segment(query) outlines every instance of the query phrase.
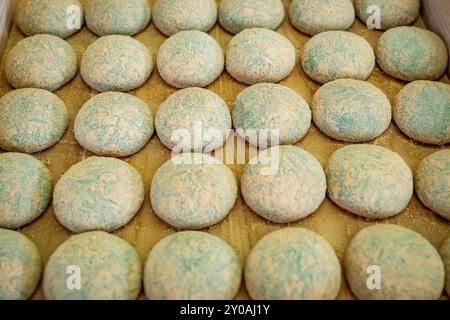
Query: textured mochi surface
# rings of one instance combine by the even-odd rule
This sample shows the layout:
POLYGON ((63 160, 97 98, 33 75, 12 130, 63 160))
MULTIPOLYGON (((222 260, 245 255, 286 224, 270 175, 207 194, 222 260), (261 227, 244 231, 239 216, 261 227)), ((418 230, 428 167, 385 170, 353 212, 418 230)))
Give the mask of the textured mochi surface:
POLYGON ((48 91, 40 89, 27 88, 12 91, 5 95, 0 100, 0 147, 5 150, 10 151, 15 151, 27 153, 35 153, 46 149, 52 146, 58 142, 66 130, 68 125, 69 120, 67 110, 62 100, 52 93, 48 91))
POLYGON ((237 185, 233 172, 218 159, 198 153, 184 153, 174 157, 159 168, 153 178, 150 195, 152 207, 157 216, 169 224, 179 229, 202 229, 216 224, 225 218, 233 207, 237 197, 237 185))
POLYGON ((73 236, 60 245, 51 256, 45 269, 43 283, 45 297, 49 300, 132 300, 137 298, 141 288, 141 263, 135 249, 122 239, 104 232, 96 231, 73 236), (81 285, 79 290, 74 290, 67 286, 68 278, 70 274, 66 271, 75 269, 67 269, 75 265, 81 274, 81 285))
POLYGON ((65 41, 55 36, 47 34, 39 34, 24 39, 17 43, 6 56, 4 67, 7 80, 14 88, 39 88, 51 91, 58 89, 70 81, 77 74, 77 57, 72 47, 65 41))
POLYGON ((233 105, 232 113, 233 123, 238 135, 255 145, 258 145, 260 139, 266 138, 267 146, 272 146, 278 144, 277 141, 270 140, 270 130, 279 130, 279 140, 279 144, 294 144, 304 137, 307 133, 311 124, 311 112, 308 105, 304 99, 294 91, 284 86, 276 84, 256 84, 242 91, 237 97, 233 105), (255 131, 257 134, 258 141, 253 140, 244 134, 255 131))
POLYGON ((316 1, 304 0, 293 0, 289 8, 289 14, 290 20, 294 27, 305 34, 312 35, 322 32, 336 30, 348 30, 355 20, 355 11, 351 0, 320 0, 316 1))
POLYGON ((419 165, 415 175, 415 189, 418 196, 424 205, 436 213, 450 221, 450 149, 445 149, 434 153, 424 159, 419 165))
POLYGON ((59 222, 72 231, 77 233, 95 230, 113 231, 127 224, 134 216, 141 206, 144 199, 144 188, 141 176, 132 166, 123 161, 114 158, 96 157, 91 157, 72 166, 61 178, 56 185, 53 194, 53 206, 55 215, 59 222))
POLYGON ((151 17, 151 11, 147 0, 89 0, 86 7, 86 24, 91 31, 100 36, 111 35, 126 35, 131 36, 143 30, 149 24, 151 17))
POLYGON ((245 29, 254 28, 266 28, 274 30, 278 28, 284 19, 285 13, 283 3, 279 0, 221 0, 219 7, 219 21, 222 27, 227 31, 233 34, 237 34, 245 29))
POLYGON ((251 209, 261 216, 275 223, 286 223, 296 221, 305 217, 316 211, 324 199, 326 192, 326 178, 319 161, 306 151, 298 147, 292 146, 276 146, 263 151, 247 165, 241 179, 241 188, 244 200, 251 209))
POLYGON ((245 279, 246 287, 251 297, 256 300, 331 300, 336 298, 341 284, 341 268, 337 257, 332 247, 318 234, 303 228, 286 228, 270 233, 261 239, 251 251, 247 259, 245 270, 245 279))
POLYGON ((404 26, 412 24, 418 17, 420 8, 420 0, 355 0, 356 13, 365 25, 373 11, 369 14, 367 11, 370 6, 378 6, 381 11, 381 29, 384 30, 399 26, 404 26))
POLYGON ((368 218, 381 219, 393 216, 401 212, 409 203, 413 190, 413 177, 410 169, 400 156, 386 148, 374 145, 349 145, 337 150, 331 157, 326 170, 328 185, 328 196, 339 206, 357 215, 368 218))
POLYGON ((286 38, 280 34, 269 29, 259 28, 245 29, 231 39, 226 50, 226 68, 229 74, 238 81, 251 85, 258 83, 268 82, 269 83, 281 81, 291 73, 295 65, 296 54, 295 49, 291 42, 286 38))
POLYGON ((204 232, 192 231, 186 231, 167 236, 154 246, 147 259, 144 272, 144 285, 147 298, 154 300, 229 300, 234 298, 240 286, 241 280, 241 267, 239 258, 230 246, 219 238, 204 232))
POLYGON ((224 57, 222 49, 214 38, 203 32, 196 30, 182 31, 172 36, 162 44, 158 52, 157 59, 157 64, 160 75, 168 84, 177 88, 196 87, 204 87, 215 81, 220 75, 224 68, 224 57))
POLYGON ((438 299, 441 295, 444 284, 444 269, 442 261, 436 249, 424 238, 419 234, 413 231, 397 225, 387 224, 377 224, 365 228, 358 232, 351 241, 346 253, 344 264, 346 277, 352 291, 358 299, 367 300, 425 300, 438 299), (367 269, 371 266, 378 266, 381 274, 381 289, 371 290, 367 287, 368 275, 367 269))
POLYGON ((190 151, 209 152, 220 147, 225 144, 230 134, 232 123, 229 110, 224 100, 211 91, 200 88, 187 88, 178 91, 167 98, 160 106, 156 115, 155 124, 158 136, 162 143, 169 149, 181 148, 175 151, 190 151), (209 136, 210 130, 217 130, 217 134, 209 136), (200 129, 202 132, 202 137, 195 137, 200 129))
POLYGON ((99 92, 114 91, 128 91, 136 89, 146 82, 153 70, 153 60, 149 49, 142 43, 130 37, 121 35, 111 35, 109 36, 101 37, 88 47, 82 58, 81 65, 81 74, 84 81, 91 87, 99 92))
POLYGON ((371 73, 375 65, 375 56, 372 48, 368 42, 362 37, 353 33, 344 31, 329 31, 317 34, 306 43, 303 49, 302 58, 302 66, 306 74, 315 81, 322 83, 344 78, 363 80, 367 79, 371 73))
POLYGON ((16 18, 16 23, 18 27, 26 36, 30 36, 38 34, 51 34, 61 38, 65 38, 79 31, 79 29, 68 28, 67 24, 70 18, 75 14, 79 13, 80 22, 82 27, 84 22, 84 18, 82 6, 78 0, 24 0, 17 9, 16 18), (78 12, 76 11, 75 7, 78 7, 78 12))
POLYGON ((313 99, 312 106, 313 116, 314 122, 324 134, 335 139, 350 142, 360 142, 372 140, 382 134, 389 126, 391 119, 391 106, 389 101, 383 92, 370 83, 358 80, 348 79, 338 79, 322 86, 316 93, 313 99))
POLYGON ((446 291, 448 296, 450 297, 450 237, 445 240, 440 249, 440 256, 441 254, 443 260, 446 273, 445 280, 445 289, 446 291))
POLYGON ((384 32, 379 40, 376 51, 377 61, 382 70, 391 76, 405 81, 424 80, 438 80, 444 73, 448 63, 448 55, 447 48, 443 40, 439 36, 432 32, 427 30, 415 27, 397 27, 384 32))
POLYGON ((442 145, 450 142, 450 85, 444 83, 429 81, 419 80, 408 84, 398 94, 395 99, 393 117, 398 127, 409 137, 415 140, 431 144, 442 145))
POLYGON ((0 155, 0 227, 15 229, 23 226, 31 222, 40 216, 46 209, 50 199, 52 191, 52 177, 48 168, 40 161, 29 155, 18 153, 4 153, 0 155))
POLYGON ((75 120, 74 132, 76 140, 85 148, 99 155, 106 156, 122 157, 131 155, 139 151, 148 142, 154 131, 153 120, 151 112, 146 103, 135 97, 124 93, 112 92, 97 95, 90 99, 80 110, 75 120))
POLYGON ((192 30, 199 30, 207 33, 215 24, 217 20, 217 5, 215 0, 157 0, 153 8, 153 20, 156 27, 168 37, 181 31, 192 30))
POLYGON ((0 300, 26 300, 33 294, 41 276, 41 271, 42 267, 39 253, 35 244, 25 236, 15 231, 0 229, 0 300))

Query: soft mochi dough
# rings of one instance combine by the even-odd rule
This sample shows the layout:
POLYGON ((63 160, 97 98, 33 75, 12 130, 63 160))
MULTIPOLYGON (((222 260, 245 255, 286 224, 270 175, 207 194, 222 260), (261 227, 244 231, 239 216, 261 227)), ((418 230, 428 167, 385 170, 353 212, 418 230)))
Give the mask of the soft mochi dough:
POLYGON ((445 280, 445 289, 446 291, 448 296, 450 297, 450 237, 445 240, 440 249, 440 256, 441 254, 443 260, 446 273, 445 280))
POLYGON ((177 33, 177 32, 191 30, 199 30, 207 33, 215 24, 217 20, 217 5, 215 0, 157 0, 153 8, 153 21, 155 25, 161 32, 167 36, 170 36, 177 33))
POLYGON ((334 152, 329 160, 326 170, 328 185, 328 195, 332 201, 342 208, 362 217, 377 219, 387 218, 396 215, 406 208, 412 196, 413 190, 413 178, 411 170, 402 158, 396 153, 382 146, 362 144, 358 145, 349 145, 341 148, 334 152))
POLYGON ((88 85, 99 92, 114 91, 119 91, 124 92, 133 90, 139 87, 145 83, 153 71, 153 60, 149 49, 142 43, 128 36, 116 35, 101 37, 88 47, 82 58, 80 71, 83 79, 88 85))
POLYGON ((245 268, 245 283, 250 296, 256 300, 330 300, 335 299, 339 291, 341 283, 341 268, 337 257, 333 249, 328 242, 316 233, 304 228, 285 228, 270 233, 262 238, 249 253, 245 268))
POLYGON ((436 80, 440 78, 446 70, 448 62, 448 55, 447 48, 443 40, 437 35, 431 31, 415 27, 397 27, 384 32, 381 36, 378 43, 376 51, 377 61, 381 69, 392 77, 405 81, 424 80, 436 80))
POLYGON ((47 34, 39 34, 24 39, 17 43, 6 56, 4 66, 6 78, 11 85, 15 88, 39 88, 51 91, 58 89, 70 81, 77 74, 77 57, 72 47, 65 41, 55 36, 47 34))
POLYGON ((346 277, 352 291, 358 299, 365 300, 428 300, 440 298, 444 285, 444 267, 441 259, 436 249, 424 238, 419 234, 401 226, 389 224, 377 224, 365 228, 358 232, 347 249, 344 262, 346 277), (380 277, 379 290, 375 287, 377 284, 376 277, 380 277), (369 285, 375 288, 369 289, 369 285))
POLYGON ((294 27, 305 34, 312 35, 325 31, 340 30, 348 30, 355 20, 355 11, 353 5, 352 0, 293 0, 289 8, 289 14, 290 20, 294 27))
POLYGON ((244 30, 232 38, 227 47, 226 52, 226 68, 229 74, 238 81, 251 85, 264 82, 273 83, 278 82, 290 75, 295 66, 296 54, 295 49, 291 42, 285 37, 278 33, 269 29, 259 28, 253 28, 244 30))
POLYGON ((329 31, 320 33, 311 38, 304 46, 302 54, 302 65, 303 69, 308 76, 317 82, 324 83, 339 79, 346 78, 361 80, 367 79, 371 73, 375 65, 375 56, 372 48, 368 42, 362 37, 353 33, 345 31, 329 31))
POLYGON ((27 88, 12 91, 5 95, 0 100, 0 147, 5 150, 27 153, 35 153, 49 148, 58 142, 68 127, 69 118, 65 104, 55 95, 48 91, 40 89, 27 88))
POLYGON ((36 288, 40 279, 42 270, 41 259, 37 248, 35 244, 25 236, 18 232, 4 229, 0 229, 0 300, 26 300, 32 295, 36 288))
POLYGON ((326 196, 326 178, 321 164, 308 152, 298 147, 292 146, 276 146, 261 152, 247 165, 241 178, 241 188, 243 197, 247 205, 259 215, 275 223, 287 223, 296 221, 305 217, 316 211, 326 196))
POLYGON ((142 270, 140 261, 137 253, 133 247, 119 237, 100 231, 95 231, 73 236, 61 244, 51 256, 45 268, 43 283, 45 298, 49 300, 133 300, 137 298, 141 289, 142 270), (78 282, 76 276, 80 277, 78 282))
POLYGON ((450 85, 443 83, 423 80, 419 80, 410 83, 403 88, 396 97, 394 102, 393 115, 395 121, 397 125, 408 137, 421 142, 438 145, 446 144, 450 142, 450 85))
POLYGON ((131 36, 140 32, 147 26, 151 18, 151 12, 148 0, 88 0, 85 13, 87 26, 91 31, 100 36, 111 35, 124 35, 131 36))
POLYGON ((265 28, 273 30, 277 29, 283 21, 285 16, 284 4, 279 0, 221 0, 219 7, 219 21, 222 27, 227 31, 233 34, 237 34, 245 29, 254 28, 265 28))
POLYGON ((140 208, 144 199, 144 187, 141 175, 130 165, 123 161, 114 158, 98 157, 91 157, 72 166, 61 178, 56 184, 53 195, 53 206, 55 215, 59 222, 72 231, 78 233, 96 230, 113 231, 127 224, 134 216, 140 208))
POLYGON ((157 64, 160 75, 167 83, 176 88, 199 87, 204 87, 214 82, 220 75, 224 68, 224 56, 221 48, 215 39, 206 33, 196 30, 181 31, 166 40, 159 49, 157 57, 157 64))
POLYGON ((12 229, 17 229, 31 222, 40 216, 46 209, 50 199, 52 191, 52 177, 48 168, 40 161, 31 156, 20 153, 2 153, 0 156, 0 227, 12 229))
POLYGON ((30 36, 38 34, 50 34, 62 38, 68 37, 79 31, 84 22, 84 18, 82 6, 78 0, 23 0, 17 9, 16 16, 16 23, 18 27, 26 36, 30 36), (69 25, 73 22, 73 26, 69 25))
POLYGON ((314 122, 320 130, 328 136, 338 140, 349 142, 362 142, 374 139, 380 135, 389 127, 391 120, 391 105, 388 99, 382 91, 370 83, 363 81, 351 79, 339 79, 334 81, 327 83, 320 88, 313 97, 312 108, 314 122))
POLYGON ((252 144, 261 148, 268 147, 280 144, 294 144, 303 138, 307 133, 311 124, 311 112, 307 103, 300 95, 287 87, 277 84, 256 84, 242 91, 236 98, 233 105, 232 113, 233 123, 238 135, 252 144), (273 130, 276 130, 277 140, 271 134, 273 130))
POLYGON ((153 247, 147 259, 144 272, 144 286, 147 297, 152 300, 230 300, 234 298, 240 286, 241 280, 241 269, 240 258, 228 244, 217 237, 204 232, 193 231, 177 232, 164 238, 153 247))
POLYGON ((157 133, 160 140, 167 148, 172 149, 176 152, 188 152, 192 151, 201 152, 210 152, 224 145, 228 138, 231 132, 232 122, 229 110, 224 100, 213 92, 202 88, 188 88, 177 91, 167 98, 160 106, 156 114, 155 124, 157 133))
POLYGON ((374 10, 367 10, 372 6, 377 6, 380 10, 381 15, 380 20, 382 30, 386 30, 394 27, 410 25, 418 18, 420 7, 420 0, 355 0, 356 13, 363 23, 366 24, 369 19, 375 12, 374 10))
POLYGON ((112 92, 107 92, 95 96, 85 103, 77 115, 74 127, 75 138, 82 146, 90 151, 103 156, 123 157, 132 155, 142 149, 149 140, 154 131, 153 118, 150 110, 146 103, 135 97, 124 93, 112 92))
POLYGON ((174 157, 161 166, 154 175, 150 193, 151 205, 157 216, 169 224, 179 229, 202 229, 216 224, 225 218, 233 207, 237 198, 237 184, 233 172, 218 159, 199 153, 184 153, 174 157))
POLYGON ((419 198, 425 206, 429 208, 434 212, 450 221, 450 149, 443 149, 445 150, 438 151, 425 158, 419 165, 415 175, 415 189, 419 198))

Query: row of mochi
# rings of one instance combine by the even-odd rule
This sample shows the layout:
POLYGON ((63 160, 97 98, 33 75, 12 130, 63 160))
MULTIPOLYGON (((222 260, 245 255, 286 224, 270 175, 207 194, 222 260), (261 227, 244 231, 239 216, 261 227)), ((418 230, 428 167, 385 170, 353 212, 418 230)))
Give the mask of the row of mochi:
MULTIPOLYGON (((147 298, 153 300, 229 300, 235 297, 241 285, 242 275, 241 261, 231 246, 219 238, 205 232, 191 231, 180 232, 167 236, 154 245, 147 257, 143 272, 140 259, 135 249, 119 237, 100 231, 95 231, 73 236, 61 244, 50 257, 45 269, 42 283, 45 298, 51 300, 130 300, 138 298, 143 284, 147 298)), ((444 288, 450 296, 450 238, 444 241, 439 252, 420 234, 401 226, 390 224, 375 224, 360 230, 349 243, 343 260, 345 276, 351 290, 358 299, 371 300, 399 300, 414 299, 423 300, 440 299, 444 288)), ((285 228, 269 233, 257 242, 246 259, 244 272, 245 286, 251 298, 259 300, 329 300, 337 298, 342 282, 341 265, 331 245, 317 233, 304 228, 285 228)), ((41 277, 41 259, 36 245, 25 236, 15 231, 0 229, 0 299, 27 299, 33 294, 41 277)))

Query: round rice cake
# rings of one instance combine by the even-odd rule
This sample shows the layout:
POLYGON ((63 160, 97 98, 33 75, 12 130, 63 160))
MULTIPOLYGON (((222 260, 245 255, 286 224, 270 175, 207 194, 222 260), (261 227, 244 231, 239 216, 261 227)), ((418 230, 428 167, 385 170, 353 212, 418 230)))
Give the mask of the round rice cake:
POLYGON ((450 237, 444 241, 440 248, 440 254, 443 260, 446 273, 445 280, 445 289, 447 293, 447 294, 450 298, 450 237))

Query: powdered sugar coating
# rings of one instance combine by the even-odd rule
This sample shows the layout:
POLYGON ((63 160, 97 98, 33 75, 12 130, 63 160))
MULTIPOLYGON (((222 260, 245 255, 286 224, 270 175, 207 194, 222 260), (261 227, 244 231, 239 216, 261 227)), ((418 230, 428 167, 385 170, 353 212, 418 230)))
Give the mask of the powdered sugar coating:
POLYGON ((414 178, 416 192, 419 198, 425 206, 450 221, 450 149, 443 149, 445 150, 438 151, 425 158, 419 165, 414 178))
POLYGON ((346 253, 344 264, 346 276, 351 289, 357 298, 365 300, 424 300, 439 299, 444 285, 444 269, 442 261, 436 249, 424 238, 419 234, 413 231, 397 225, 387 224, 377 224, 365 228, 358 232, 351 241, 346 253), (367 269, 371 266, 378 266, 381 278, 381 284, 380 289, 368 289, 368 278, 373 272, 369 274, 367 269))
POLYGON ((376 219, 381 219, 393 216, 399 213, 409 204, 413 191, 413 177, 410 169, 404 161, 398 154, 380 146, 362 144, 364 145, 349 145, 337 150, 330 158, 326 169, 328 186, 328 196, 339 206, 359 216, 376 219))
POLYGON ((0 300, 26 300, 32 295, 36 288, 40 278, 42 269, 40 256, 36 246, 33 242, 23 235, 15 231, 0 229, 0 300))
POLYGON ((11 91, 0 99, 0 146, 3 150, 30 153, 35 153, 46 149, 57 143, 67 129, 69 120, 67 110, 62 100, 52 93, 47 90, 28 88, 11 91))
POLYGON ((355 11, 353 5, 352 0, 320 0, 316 1, 304 0, 293 0, 289 8, 289 14, 290 20, 294 27, 300 31, 309 35, 314 35, 321 32, 336 30, 348 30, 355 20, 355 11))
POLYGON ((65 41, 55 36, 47 34, 39 34, 24 39, 17 43, 6 56, 4 65, 6 78, 11 85, 15 88, 39 88, 51 91, 58 89, 70 81, 77 74, 77 57, 72 47, 65 41))
POLYGON ((131 36, 145 29, 151 18, 151 12, 149 4, 147 0, 89 0, 87 4, 85 13, 87 26, 91 31, 100 36, 111 35, 124 35, 131 36))
POLYGON ((214 38, 203 32, 195 30, 189 31, 182 31, 172 36, 163 43, 160 48, 157 57, 157 64, 160 75, 167 83, 177 88, 198 87, 204 87, 215 81, 220 75, 224 68, 224 56, 221 48, 214 38))
POLYGON ((251 251, 247 259, 245 270, 245 277, 246 287, 251 297, 257 300, 331 300, 336 298, 341 284, 341 270, 339 262, 333 248, 318 234, 303 228, 285 228, 273 232, 262 238, 251 251))
POLYGON ((53 195, 53 208, 58 221, 73 232, 82 232, 96 230, 113 231, 127 224, 139 210, 144 200, 144 188, 142 178, 138 172, 130 165, 123 161, 114 158, 96 157, 91 157, 72 166, 61 178, 56 184, 53 195))
POLYGON ((207 32, 213 27, 217 20, 217 5, 215 0, 157 0, 153 8, 153 20, 157 28, 165 35, 170 36, 181 31, 192 30, 197 30, 207 32))
POLYGON ((133 96, 127 94, 115 92, 110 92, 97 95, 84 104, 76 117, 74 129, 76 140, 85 148, 99 155, 106 156, 123 157, 131 155, 139 151, 148 142, 154 131, 153 120, 151 112, 148 106, 141 100, 133 96))
POLYGON ((73 236, 60 245, 51 256, 45 269, 43 283, 45 297, 49 300, 132 300, 137 298, 141 288, 142 270, 140 261, 135 249, 122 239, 104 232, 89 232, 73 236), (70 266, 79 268, 81 285, 79 290, 68 287, 66 283, 71 283, 69 277, 75 275, 74 271, 68 272, 70 266))
POLYGON ((226 52, 226 68, 229 74, 238 81, 251 85, 264 82, 271 83, 278 82, 285 78, 291 73, 295 66, 296 53, 294 47, 290 41, 279 33, 268 29, 260 28, 253 28, 244 30, 232 38, 227 47, 226 52))
POLYGON ((219 7, 219 21, 222 27, 227 31, 231 33, 236 34, 246 29, 253 28, 265 28, 274 30, 278 28, 284 19, 285 13, 283 3, 279 0, 221 0, 219 7))
POLYGON ((50 171, 43 163, 31 156, 19 153, 4 153, 0 155, 0 227, 15 229, 23 226, 31 222, 40 216, 46 209, 50 199, 52 191, 52 177, 50 171))
POLYGON ((448 63, 448 55, 447 48, 443 40, 439 36, 432 32, 427 30, 415 27, 396 27, 383 33, 379 40, 376 51, 377 61, 382 70, 393 77, 406 81, 423 80, 438 80, 444 73, 448 63))
POLYGON ((153 247, 147 259, 144 272, 144 285, 147 298, 154 300, 229 300, 234 298, 240 286, 241 280, 241 270, 240 259, 229 245, 217 237, 204 232, 186 231, 174 234, 164 238, 153 247))
POLYGON ((302 58, 302 65, 303 69, 308 76, 314 80, 321 83, 326 83, 334 80, 346 78, 364 80, 368 78, 372 71, 375 65, 375 56, 372 48, 368 42, 362 37, 353 33, 345 31, 330 31, 317 34, 306 43, 303 49, 302 58))
POLYGON ((440 254, 443 260, 446 273, 445 280, 445 289, 447 293, 447 294, 450 298, 450 237, 445 240, 440 249, 440 254))

